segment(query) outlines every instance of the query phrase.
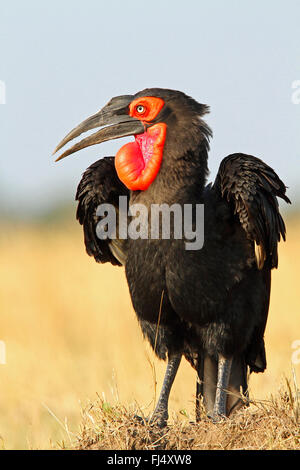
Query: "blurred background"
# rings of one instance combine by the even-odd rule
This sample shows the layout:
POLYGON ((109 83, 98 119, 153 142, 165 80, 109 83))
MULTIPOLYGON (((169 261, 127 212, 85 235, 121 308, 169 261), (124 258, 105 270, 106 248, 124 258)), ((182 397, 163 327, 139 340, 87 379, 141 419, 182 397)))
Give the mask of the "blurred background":
MULTIPOLYGON (((254 398, 265 399, 277 390, 283 378, 291 376, 292 364, 299 377, 300 365, 291 363, 293 341, 300 339, 298 290, 300 261, 299 172, 300 142, 300 3, 296 0, 254 0, 170 1, 70 0, 46 2, 13 0, 6 2, 0 0, 0 340, 6 354, 0 365, 0 448, 50 448, 63 440, 68 444, 74 437, 80 426, 82 408, 99 395, 109 402, 138 403, 146 414, 151 411, 155 397, 155 380, 160 388, 164 365, 155 359, 142 338, 129 297, 123 269, 97 264, 85 254, 81 228, 75 220, 75 192, 82 173, 92 162, 105 155, 113 155, 122 143, 116 141, 89 148, 56 164, 51 154, 55 146, 70 129, 102 107, 113 96, 134 93, 146 87, 160 87, 177 89, 212 107, 207 120, 213 131, 209 164, 213 181, 222 159, 228 154, 241 151, 260 157, 273 167, 288 187, 288 195, 294 204, 290 207, 280 204, 287 226, 287 243, 280 246, 279 269, 273 273, 272 298, 266 337, 269 367, 265 374, 253 376, 249 384, 254 398)), ((171 412, 194 417, 195 374, 187 364, 183 364, 176 380, 170 404, 171 412)))

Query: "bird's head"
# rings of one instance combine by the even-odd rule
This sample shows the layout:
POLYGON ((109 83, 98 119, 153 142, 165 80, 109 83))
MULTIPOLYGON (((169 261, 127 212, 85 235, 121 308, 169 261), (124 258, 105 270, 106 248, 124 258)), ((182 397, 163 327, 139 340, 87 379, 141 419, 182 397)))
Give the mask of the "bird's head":
POLYGON ((163 160, 167 155, 182 156, 188 151, 193 151, 202 140, 206 141, 212 133, 201 117, 210 111, 206 105, 200 104, 193 99, 181 92, 167 89, 150 88, 133 95, 124 95, 113 98, 98 112, 84 121, 75 128, 59 143, 54 152, 55 153, 66 144, 83 133, 100 126, 101 129, 72 146, 58 157, 57 161, 86 147, 114 139, 132 135, 135 137, 135 141, 124 145, 116 154, 115 163, 117 173, 121 181, 131 190, 146 190, 157 176, 163 160))

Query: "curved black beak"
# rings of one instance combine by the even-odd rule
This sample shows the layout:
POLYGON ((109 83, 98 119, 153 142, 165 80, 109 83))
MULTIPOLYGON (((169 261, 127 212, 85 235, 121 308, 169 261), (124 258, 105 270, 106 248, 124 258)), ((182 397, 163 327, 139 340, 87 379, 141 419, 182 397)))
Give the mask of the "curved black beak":
POLYGON ((129 105, 133 99, 133 95, 125 95, 112 98, 110 102, 98 112, 84 121, 67 134, 65 138, 59 143, 53 153, 54 154, 66 144, 83 133, 98 127, 103 127, 103 128, 77 143, 60 155, 55 161, 58 161, 73 153, 86 147, 110 140, 132 135, 143 133, 145 130, 141 121, 128 115, 129 105))

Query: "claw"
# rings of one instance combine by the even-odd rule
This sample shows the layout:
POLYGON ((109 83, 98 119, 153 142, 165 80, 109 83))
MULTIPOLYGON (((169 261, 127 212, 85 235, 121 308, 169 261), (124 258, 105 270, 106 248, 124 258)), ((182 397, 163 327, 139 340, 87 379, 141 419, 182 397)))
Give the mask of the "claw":
POLYGON ((134 419, 140 424, 143 425, 147 425, 156 426, 160 428, 163 428, 167 426, 167 418, 166 418, 160 414, 153 414, 152 416, 148 418, 144 418, 138 415, 134 415, 134 419))

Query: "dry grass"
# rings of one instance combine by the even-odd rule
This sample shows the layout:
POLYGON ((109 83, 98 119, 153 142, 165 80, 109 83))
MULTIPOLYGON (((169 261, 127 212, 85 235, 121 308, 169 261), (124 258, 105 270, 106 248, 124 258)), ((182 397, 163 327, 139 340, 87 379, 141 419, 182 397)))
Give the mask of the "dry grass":
POLYGON ((294 450, 300 448, 299 408, 296 402, 296 394, 290 394, 291 389, 289 384, 285 389, 280 390, 275 398, 269 401, 255 402, 248 408, 238 411, 232 419, 227 419, 220 423, 212 424, 203 411, 200 424, 191 423, 188 419, 180 421, 175 417, 167 428, 162 429, 146 423, 140 424, 134 417, 140 410, 128 409, 120 405, 112 406, 101 400, 87 406, 83 412, 83 422, 81 433, 73 443, 73 447, 78 449, 107 450, 239 450, 294 450))
MULTIPOLYGON (((68 446, 76 445, 79 428, 83 421, 88 427, 87 415, 81 416, 81 409, 88 409, 87 401, 96 401, 90 413, 96 424, 81 435, 81 445, 106 446, 105 435, 113 426, 115 439, 111 445, 120 445, 121 431, 127 429, 122 446, 132 446, 135 438, 130 432, 132 425, 130 406, 136 402, 146 416, 153 410, 156 391, 160 387, 165 365, 157 360, 143 340, 131 305, 123 269, 98 265, 84 253, 81 228, 75 223, 68 226, 58 228, 2 227, 0 238, 0 339, 6 343, 7 365, 0 365, 0 445, 7 449, 40 448, 54 448, 62 441, 68 446), (97 399, 98 394, 112 411, 110 422, 107 413, 97 399), (99 440, 99 432, 103 432, 104 440, 99 440)), ((170 405, 173 426, 169 430, 168 445, 190 446, 213 445, 243 446, 248 432, 254 435, 250 445, 267 448, 299 445, 290 405, 283 402, 278 390, 284 376, 291 380, 291 367, 292 343, 300 338, 299 321, 299 272, 300 262, 299 221, 293 221, 288 224, 288 242, 280 246, 280 269, 273 274, 272 297, 266 337, 269 370, 264 374, 252 375, 250 383, 250 393, 257 401, 271 399, 266 411, 258 402, 230 422, 216 427, 205 420, 195 428, 187 423, 194 418, 195 373, 185 361, 181 366, 172 391, 170 405), (226 426, 240 430, 233 445, 228 440, 226 426), (265 423, 261 430, 265 437, 255 436, 258 423, 265 423), (278 430, 272 438, 272 428, 278 430)), ((145 435, 153 431, 145 426, 137 432, 145 435)), ((295 365, 295 371, 299 383, 300 365, 295 365)), ((140 443, 146 438, 138 437, 140 443)))

